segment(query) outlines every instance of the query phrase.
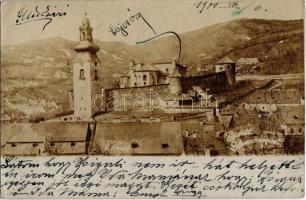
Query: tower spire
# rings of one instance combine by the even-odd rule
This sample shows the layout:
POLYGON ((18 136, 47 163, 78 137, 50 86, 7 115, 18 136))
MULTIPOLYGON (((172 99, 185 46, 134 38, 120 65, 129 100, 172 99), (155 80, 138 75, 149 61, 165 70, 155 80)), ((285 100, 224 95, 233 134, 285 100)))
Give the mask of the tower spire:
POLYGON ((94 44, 93 39, 92 33, 93 31, 92 27, 90 25, 90 21, 88 17, 86 12, 85 11, 83 18, 82 17, 80 28, 79 26, 80 36, 79 38, 80 42, 75 47, 74 49, 78 52, 81 51, 85 51, 96 52, 100 49, 99 48, 98 46, 94 44))
POLYGON ((92 32, 93 29, 90 25, 90 21, 85 12, 83 17, 79 28, 80 34, 79 42, 74 48, 77 54, 73 62, 73 77, 74 109, 74 113, 75 117, 79 120, 84 120, 91 119, 97 111, 92 106, 92 99, 94 95, 98 94, 99 90, 98 77, 98 66, 99 60, 96 54, 99 48, 93 41, 92 32))

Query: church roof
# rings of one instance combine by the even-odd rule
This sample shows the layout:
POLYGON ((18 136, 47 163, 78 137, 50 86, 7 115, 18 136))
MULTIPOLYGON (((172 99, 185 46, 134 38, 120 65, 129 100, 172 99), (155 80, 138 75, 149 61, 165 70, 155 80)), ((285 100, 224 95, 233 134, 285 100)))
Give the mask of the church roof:
POLYGON ((230 59, 231 58, 225 57, 221 59, 216 63, 219 64, 234 64, 235 62, 230 59))
POLYGON ((139 69, 135 71, 137 72, 146 71, 159 71, 159 69, 157 69, 154 65, 150 64, 146 64, 144 65, 139 69))
POLYGON ((88 49, 88 50, 96 52, 99 50, 99 46, 95 45, 94 43, 87 40, 83 40, 79 42, 74 48, 76 51, 80 51, 88 49))

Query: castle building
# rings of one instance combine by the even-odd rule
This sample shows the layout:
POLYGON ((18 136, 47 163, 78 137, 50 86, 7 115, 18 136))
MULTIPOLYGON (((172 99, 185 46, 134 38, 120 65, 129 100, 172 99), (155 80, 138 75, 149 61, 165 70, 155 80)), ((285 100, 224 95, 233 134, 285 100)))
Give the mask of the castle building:
POLYGON ((65 121, 92 121, 100 113, 122 110, 117 108, 122 102, 124 106, 124 110, 133 110, 135 98, 140 95, 148 97, 144 104, 143 109, 152 109, 151 97, 156 94, 161 99, 154 99, 153 102, 163 104, 184 105, 190 104, 193 100, 198 101, 198 99, 189 94, 193 86, 197 86, 203 90, 210 90, 213 92, 225 89, 235 84, 235 62, 227 58, 223 58, 215 65, 215 69, 208 74, 197 76, 187 75, 187 69, 185 65, 180 64, 175 60, 165 62, 151 63, 138 63, 130 62, 127 73, 119 78, 119 87, 106 89, 103 97, 97 100, 102 102, 100 106, 96 106, 97 94, 101 94, 101 89, 98 77, 98 65, 100 61, 97 56, 97 52, 99 51, 99 47, 93 42, 92 29, 88 18, 85 13, 79 28, 80 34, 78 44, 73 48, 77 53, 76 57, 73 61, 73 92, 69 92, 70 106, 73 98, 73 116, 66 116, 60 117, 65 121), (170 102, 168 95, 171 95, 176 98, 170 102), (181 97, 178 101, 178 97, 181 97))
POLYGON ((88 17, 87 18, 86 13, 81 22, 81 26, 79 28, 80 34, 79 43, 73 48, 77 53, 76 57, 73 61, 73 83, 74 115, 78 120, 82 119, 83 120, 90 119, 95 113, 92 106, 92 98, 98 91, 98 72, 97 68, 99 60, 96 54, 99 50, 99 47, 93 42, 92 31, 88 17))
POLYGON ((119 88, 130 88, 146 86, 152 86, 165 84, 169 84, 171 93, 181 93, 181 78, 186 75, 186 66, 178 64, 174 59, 173 61, 169 62, 158 63, 148 64, 139 63, 135 64, 132 60, 130 63, 129 70, 126 75, 119 78, 119 88))
MULTIPOLYGON (((224 80, 228 80, 229 85, 234 85, 236 80, 235 81, 236 66, 235 62, 230 59, 231 58, 225 57, 220 60, 219 60, 215 66, 215 73, 220 73, 225 72, 226 77, 220 77, 224 80)), ((217 83, 223 82, 217 79, 217 83)))

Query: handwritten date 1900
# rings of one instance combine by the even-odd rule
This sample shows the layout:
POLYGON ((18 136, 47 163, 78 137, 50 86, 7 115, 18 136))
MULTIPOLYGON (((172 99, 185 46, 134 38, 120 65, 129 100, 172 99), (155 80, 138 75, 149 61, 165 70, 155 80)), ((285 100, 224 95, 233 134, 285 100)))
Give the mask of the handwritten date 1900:
MULTIPOLYGON (((215 1, 207 1, 201 0, 194 3, 195 8, 198 9, 200 14, 204 13, 206 10, 219 9, 233 9, 233 13, 231 14, 234 16, 240 14, 241 12, 255 3, 256 3, 256 0, 252 1, 249 1, 251 2, 247 4, 243 1, 235 0, 215 1)), ((258 4, 254 7, 254 11, 256 11, 260 10, 262 6, 258 4)), ((267 9, 264 10, 267 11, 267 9)))

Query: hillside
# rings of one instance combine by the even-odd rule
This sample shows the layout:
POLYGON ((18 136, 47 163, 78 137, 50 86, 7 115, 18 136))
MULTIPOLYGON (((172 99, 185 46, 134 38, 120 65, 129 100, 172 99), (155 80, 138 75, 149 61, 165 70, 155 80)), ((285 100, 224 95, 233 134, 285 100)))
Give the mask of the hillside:
MULTIPOLYGON (((262 64, 259 73, 270 74, 303 72, 303 20, 297 20, 285 21, 275 20, 243 19, 219 24, 180 34, 182 45, 181 63, 187 65, 190 74, 196 74, 210 64, 214 64, 218 59, 226 55, 236 61, 241 57, 257 57, 262 64)), ((1 103, 4 109, 2 115, 11 118, 22 118, 26 113, 45 112, 67 110, 68 104, 68 90, 72 88, 71 74, 72 70, 71 61, 76 54, 72 47, 78 42, 64 39, 60 37, 30 41, 15 45, 2 47, 2 55, 1 78, 3 99, 1 103), (12 116, 12 111, 18 111, 20 117, 12 116), (40 101, 33 103, 36 98, 40 101)), ((104 87, 109 88, 115 84, 115 77, 126 72, 130 59, 139 62, 152 62, 176 59, 178 54, 178 40, 173 36, 161 38, 141 45, 130 45, 120 42, 103 42, 100 37, 94 41, 101 48, 97 55, 101 61, 99 74, 104 87)))

